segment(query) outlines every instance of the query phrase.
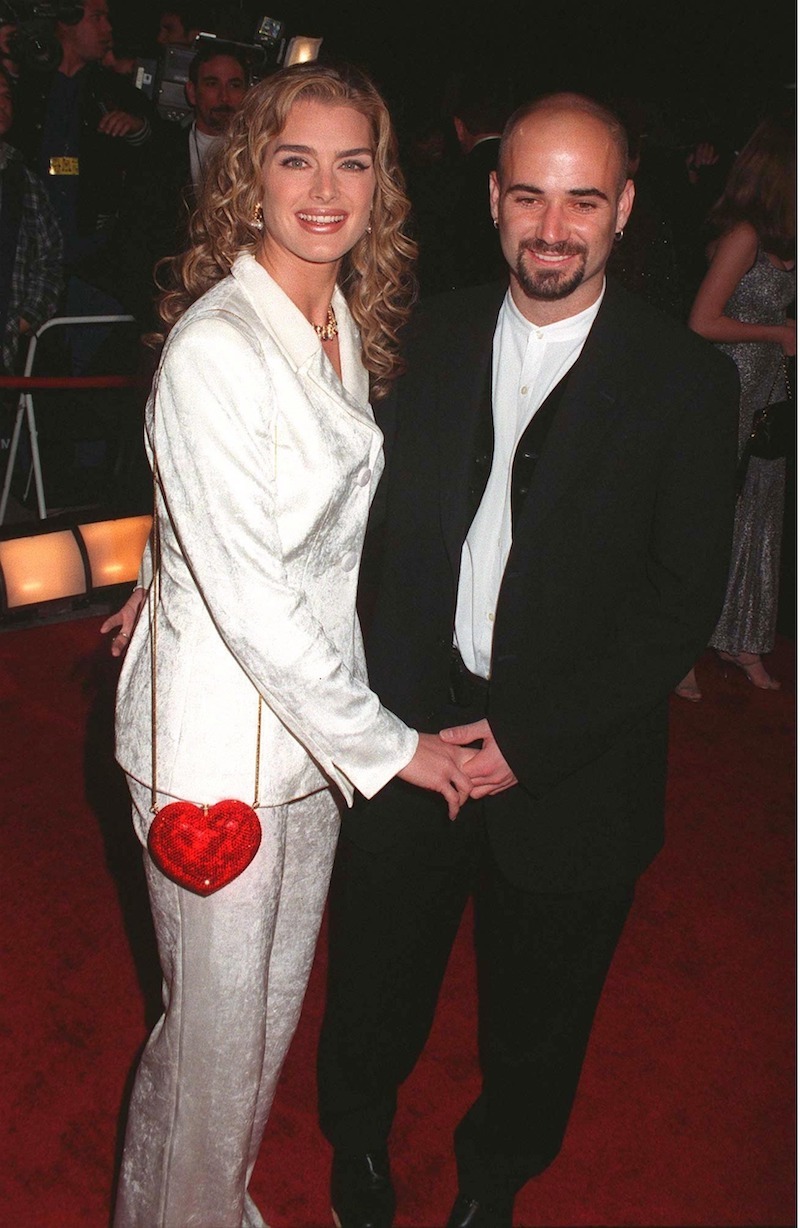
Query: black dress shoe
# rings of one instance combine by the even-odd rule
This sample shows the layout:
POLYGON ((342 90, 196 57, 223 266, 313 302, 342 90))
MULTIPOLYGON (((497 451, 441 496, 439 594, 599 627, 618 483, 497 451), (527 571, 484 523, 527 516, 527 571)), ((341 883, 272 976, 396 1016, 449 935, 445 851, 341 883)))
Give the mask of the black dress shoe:
POLYGON ((473 1198, 460 1192, 456 1199, 445 1228, 512 1228, 513 1196, 506 1198, 496 1198, 492 1201, 473 1198))
POLYGON ((391 1180, 389 1161, 386 1148, 364 1153, 349 1153, 337 1150, 334 1153, 331 1178, 331 1199, 334 1222, 338 1228, 391 1228, 395 1209, 395 1195, 391 1180))

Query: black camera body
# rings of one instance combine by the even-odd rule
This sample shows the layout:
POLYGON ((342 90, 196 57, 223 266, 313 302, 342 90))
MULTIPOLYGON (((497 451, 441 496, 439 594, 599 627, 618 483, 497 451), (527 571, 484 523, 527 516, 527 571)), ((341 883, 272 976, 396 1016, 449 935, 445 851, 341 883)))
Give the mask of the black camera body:
POLYGON ((193 112, 186 99, 185 88, 192 59, 201 48, 214 48, 221 55, 234 54, 247 64, 250 85, 279 66, 286 50, 285 22, 264 16, 259 22, 252 42, 244 43, 204 32, 200 33, 192 46, 168 45, 161 48, 157 58, 138 60, 134 74, 134 84, 150 98, 162 119, 183 123, 193 112))
POLYGON ((137 60, 132 81, 154 104, 160 117, 175 122, 180 122, 193 113, 185 94, 185 85, 189 77, 189 66, 196 52, 195 48, 175 44, 162 47, 156 58, 141 58, 137 60))
POLYGON ((61 48, 54 31, 55 22, 71 25, 77 24, 83 17, 83 4, 61 0, 0 0, 0 25, 14 25, 16 28, 9 41, 9 52, 13 60, 22 66, 50 70, 57 67, 61 59, 61 48))

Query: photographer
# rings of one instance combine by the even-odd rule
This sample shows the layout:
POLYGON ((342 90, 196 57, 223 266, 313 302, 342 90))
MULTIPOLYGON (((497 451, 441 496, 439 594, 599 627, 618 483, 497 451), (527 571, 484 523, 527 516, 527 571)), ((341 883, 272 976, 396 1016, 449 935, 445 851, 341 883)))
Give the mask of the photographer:
POLYGON ((204 20, 202 5, 191 0, 187 3, 176 0, 162 8, 158 17, 158 30, 156 41, 161 46, 175 45, 187 47, 191 47, 203 28, 210 28, 204 20))
MULTIPOLYGON (((112 30, 106 0, 86 0, 82 5, 56 5, 52 29, 61 54, 57 69, 47 71, 23 60, 18 87, 16 118, 10 139, 21 151, 31 169, 42 177, 64 234, 64 263, 67 279, 66 312, 77 315, 121 313, 119 278, 115 257, 116 225, 125 197, 127 182, 146 154, 156 120, 149 100, 123 76, 100 65, 112 43, 112 30)), ((73 366, 84 366, 89 355, 73 353, 73 366)))
POLYGON ((189 218, 198 194, 205 162, 212 149, 221 141, 234 114, 239 110, 249 84, 249 65, 237 45, 211 40, 200 46, 190 63, 184 92, 192 110, 186 121, 162 123, 154 139, 152 152, 131 190, 125 206, 126 304, 147 329, 159 327, 154 305, 157 289, 153 272, 157 262, 186 248, 189 218))
POLYGON ((6 373, 15 373, 21 337, 36 329, 55 313, 61 290, 61 234, 41 181, 24 166, 20 155, 5 139, 13 114, 13 88, 10 75, 0 66, 0 370, 6 373))

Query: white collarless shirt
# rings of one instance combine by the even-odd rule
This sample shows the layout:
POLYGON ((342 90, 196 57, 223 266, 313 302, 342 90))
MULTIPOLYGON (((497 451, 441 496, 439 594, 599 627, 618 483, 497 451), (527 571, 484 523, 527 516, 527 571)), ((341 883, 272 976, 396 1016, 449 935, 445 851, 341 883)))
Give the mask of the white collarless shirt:
POLYGON ((213 135, 200 132, 197 128, 196 123, 192 123, 189 133, 189 143, 191 178, 196 191, 200 190, 203 172, 208 155, 214 147, 221 143, 222 135, 213 135))
POLYGON ((541 405, 578 358, 599 309, 606 283, 597 300, 587 310, 543 327, 531 324, 520 312, 508 291, 501 307, 494 336, 492 366, 492 402, 494 446, 490 476, 479 507, 462 548, 455 623, 455 643, 469 672, 489 679, 496 607, 503 574, 512 543, 511 506, 511 481, 513 461, 522 434, 541 405))

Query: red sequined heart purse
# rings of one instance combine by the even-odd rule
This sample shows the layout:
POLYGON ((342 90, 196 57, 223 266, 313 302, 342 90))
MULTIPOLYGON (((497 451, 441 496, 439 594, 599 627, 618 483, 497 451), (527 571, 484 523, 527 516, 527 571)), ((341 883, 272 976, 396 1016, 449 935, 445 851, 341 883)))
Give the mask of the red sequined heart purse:
POLYGON ((225 886, 241 874, 254 858, 261 842, 261 827, 254 809, 241 801, 223 800, 213 805, 200 807, 188 802, 179 801, 168 804, 156 813, 148 834, 148 848, 153 861, 165 875, 183 887, 202 896, 207 896, 225 886))

